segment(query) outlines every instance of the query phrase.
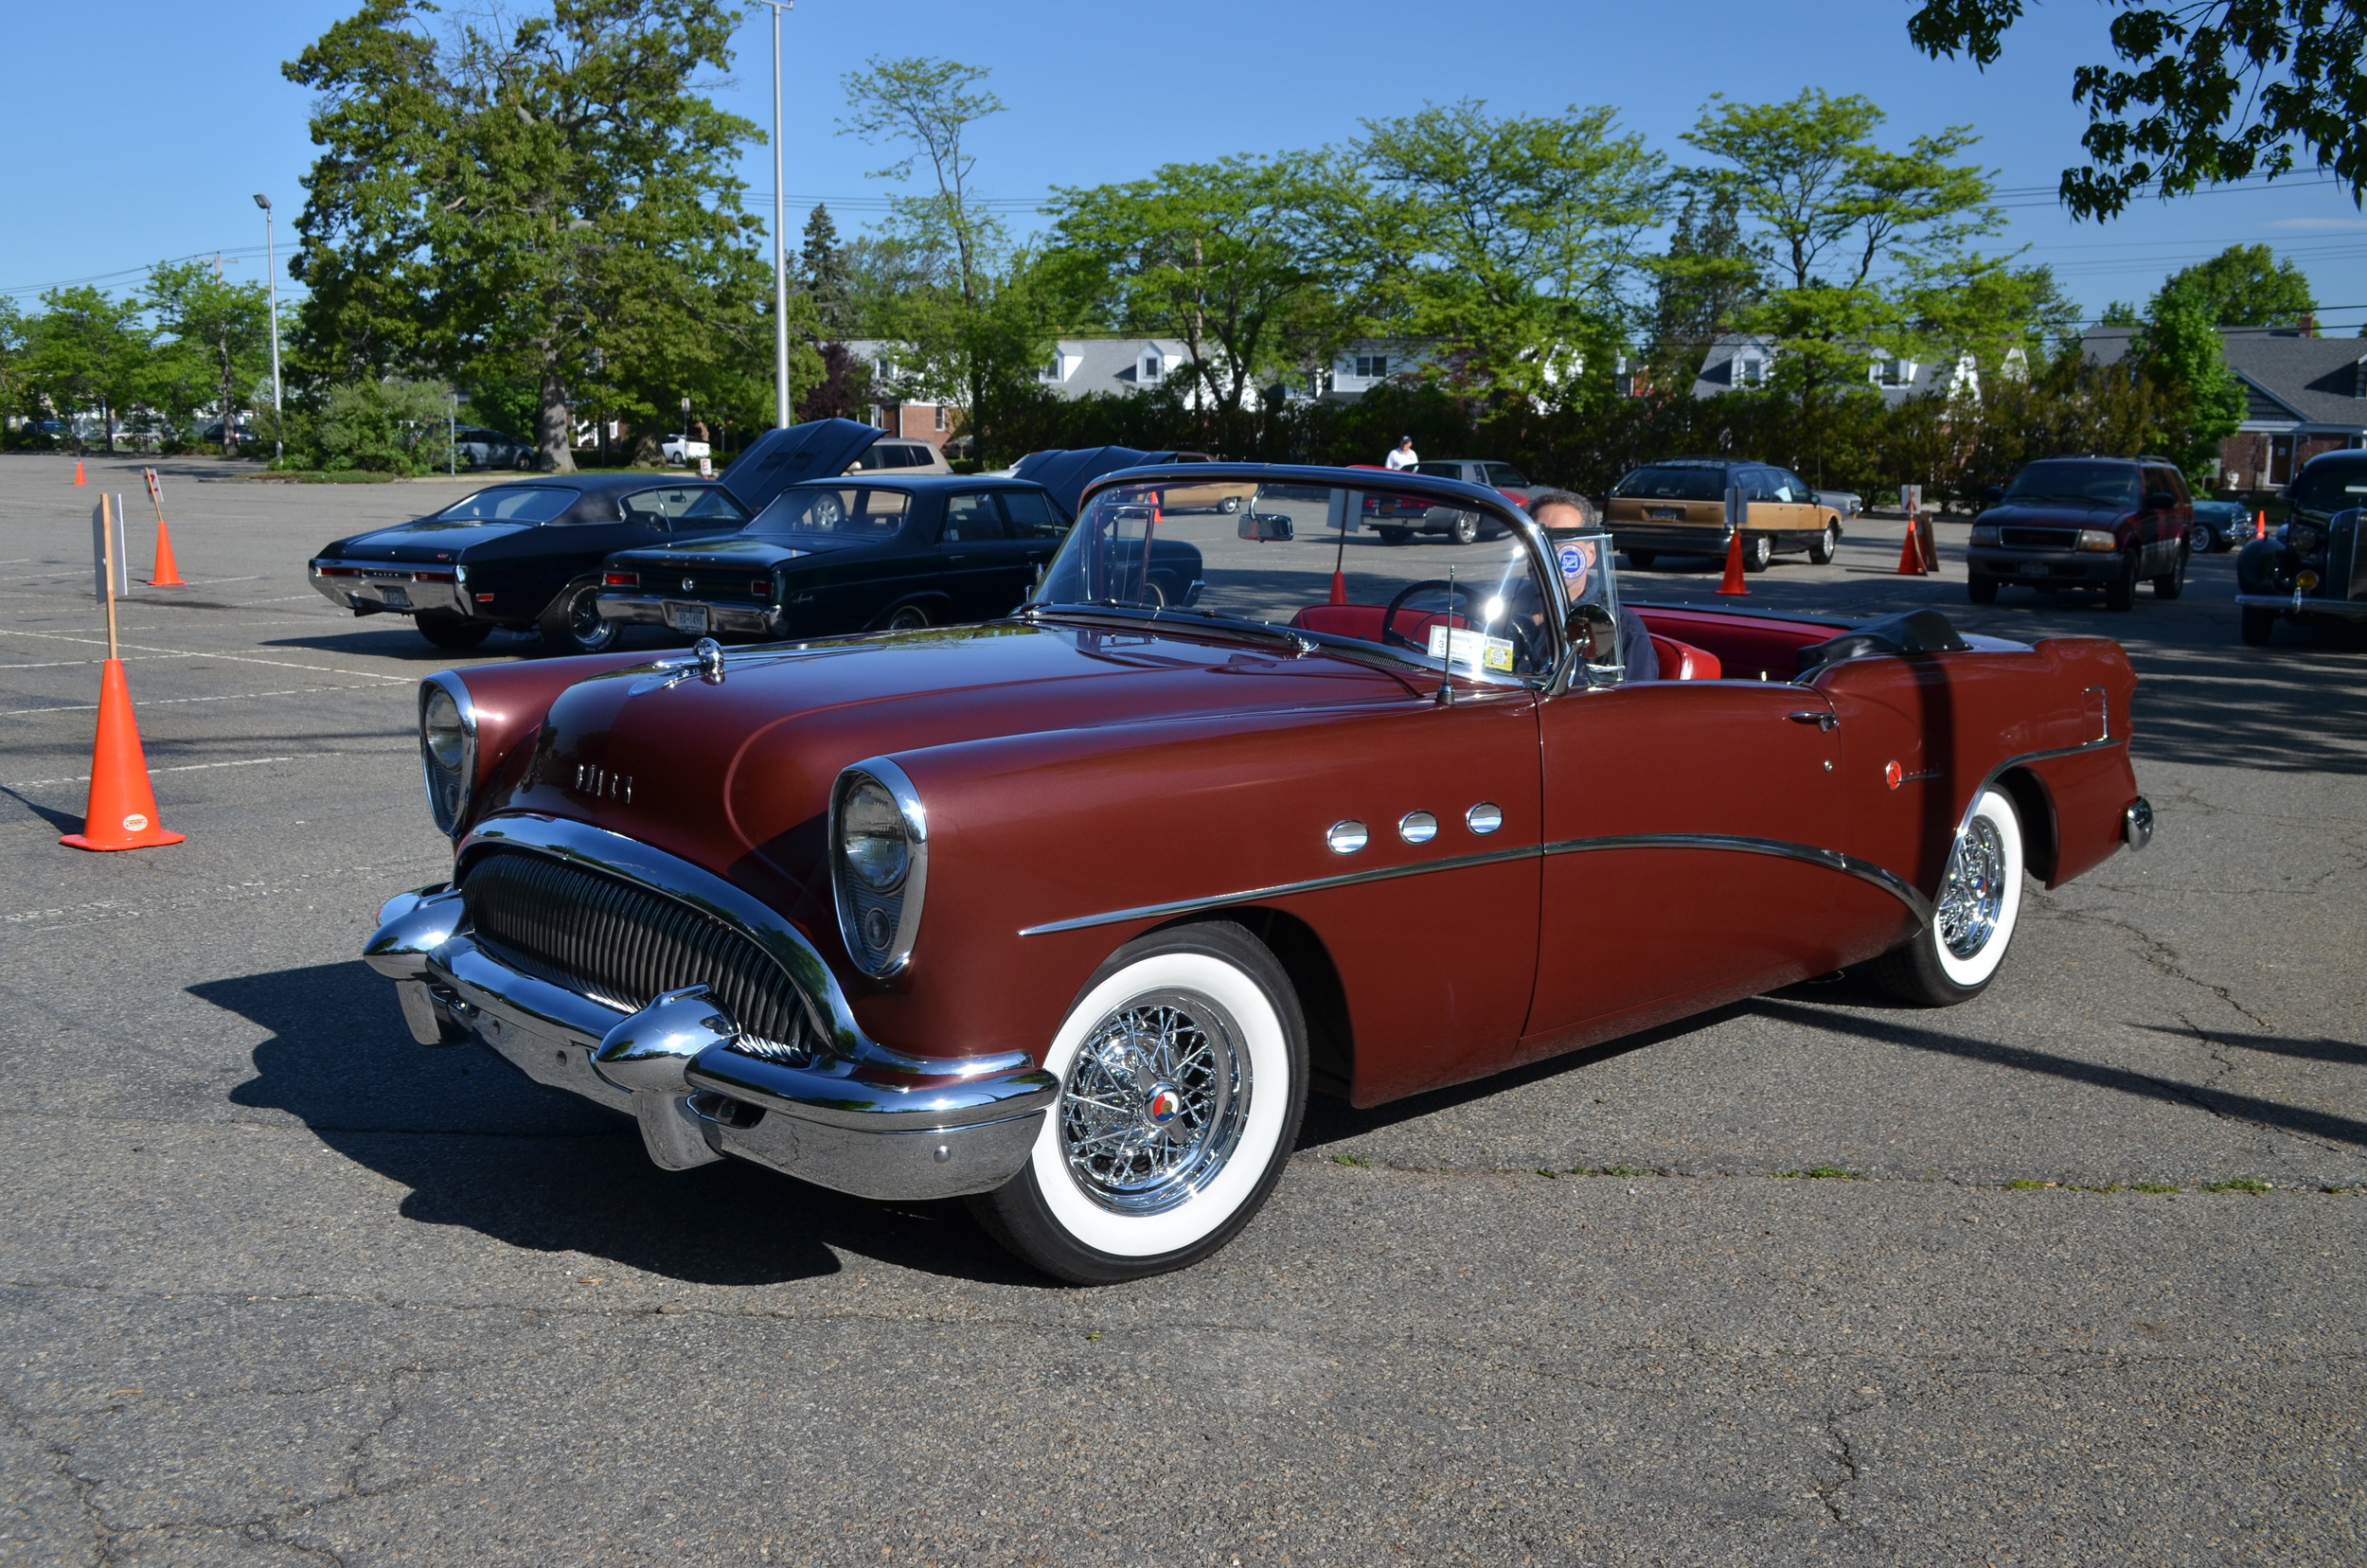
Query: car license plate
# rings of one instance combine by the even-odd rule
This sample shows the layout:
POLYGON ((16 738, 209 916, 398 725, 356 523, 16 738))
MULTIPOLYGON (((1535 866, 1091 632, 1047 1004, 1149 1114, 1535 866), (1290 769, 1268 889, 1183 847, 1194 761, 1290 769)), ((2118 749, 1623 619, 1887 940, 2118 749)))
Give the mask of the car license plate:
POLYGON ((1682 508, 1664 507, 1646 507, 1645 511, 1647 518, 1655 520, 1680 521, 1683 519, 1684 513, 1682 508))
POLYGON ((709 628, 709 607, 703 604, 692 604, 668 601, 664 604, 663 612, 667 625, 676 632, 705 633, 709 628))
POLYGON ((411 603, 407 588, 394 585, 381 585, 378 590, 383 604, 388 609, 402 610, 411 608, 411 603))

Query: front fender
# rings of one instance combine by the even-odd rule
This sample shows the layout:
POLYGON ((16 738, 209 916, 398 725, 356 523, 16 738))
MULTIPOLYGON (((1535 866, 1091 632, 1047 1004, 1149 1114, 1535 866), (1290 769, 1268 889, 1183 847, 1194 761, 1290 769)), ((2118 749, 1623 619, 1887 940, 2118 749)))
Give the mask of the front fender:
POLYGON ((2290 591, 2297 557, 2281 540, 2272 539, 2254 539, 2244 545, 2236 560, 2236 573, 2239 592, 2250 594, 2276 594, 2290 591))

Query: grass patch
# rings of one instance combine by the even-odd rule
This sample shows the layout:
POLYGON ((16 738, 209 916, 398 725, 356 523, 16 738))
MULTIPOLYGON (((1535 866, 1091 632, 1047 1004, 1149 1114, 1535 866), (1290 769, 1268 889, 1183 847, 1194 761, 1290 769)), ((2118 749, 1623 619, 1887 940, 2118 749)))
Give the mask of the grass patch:
POLYGON ((2013 1180, 2005 1184, 2007 1190, 2027 1190, 2050 1188, 2058 1185, 2055 1183, 2024 1178, 2013 1180))
POLYGON ((1340 1153, 1331 1156, 1332 1162, 1341 1166, 1362 1168, 1369 1168, 1372 1165, 1371 1159, 1366 1156, 1349 1153, 1340 1153))
POLYGON ((2218 1183, 2205 1184, 2202 1189, 2208 1192, 2239 1191, 2257 1194, 2273 1190, 2271 1184, 2253 1177, 2240 1177, 2218 1183))
POLYGON ((2157 1194, 2178 1192, 2183 1190, 2179 1185, 2149 1183, 2140 1183, 2133 1185, 2133 1190, 2144 1193, 2157 1194))
POLYGON ((1635 1177, 1657 1176, 1662 1173, 1656 1168, 1636 1167, 1621 1163, 1599 1167, 1566 1167, 1561 1174, 1578 1177, 1635 1177))
POLYGON ((1820 1166, 1799 1170, 1780 1171, 1775 1173, 1776 1179, 1804 1179, 1862 1181, 1866 1179, 1862 1174, 1834 1166, 1820 1166))

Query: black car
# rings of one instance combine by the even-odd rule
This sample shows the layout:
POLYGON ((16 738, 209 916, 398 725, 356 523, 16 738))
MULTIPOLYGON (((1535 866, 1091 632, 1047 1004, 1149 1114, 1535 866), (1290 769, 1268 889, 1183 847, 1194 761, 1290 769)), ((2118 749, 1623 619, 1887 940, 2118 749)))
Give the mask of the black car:
POLYGON ((681 634, 802 637, 988 619, 1006 614, 1021 602, 1066 532, 1070 520, 1041 486, 1011 477, 883 474, 798 484, 782 490, 746 527, 728 536, 616 552, 604 564, 596 611, 608 625, 661 624, 681 634))
POLYGON ((618 628, 596 612, 599 564, 617 549, 736 532, 786 485, 810 475, 837 475, 885 433, 846 419, 828 419, 769 432, 728 470, 722 481, 642 474, 567 474, 495 486, 465 497, 428 518, 333 542, 310 562, 311 582, 330 601, 358 615, 408 614, 428 642, 449 650, 477 647, 495 628, 539 631, 548 650, 562 653, 597 652, 613 644, 618 628))
POLYGON ((2275 535, 2243 544, 2236 564, 2242 640, 2256 647, 2269 643, 2277 621, 2367 620, 2367 546, 2359 538, 2367 515, 2358 508, 2367 501, 2367 451, 2326 453, 2307 463, 2284 492, 2291 514, 2275 535))
POLYGON ((2026 464, 2008 487, 1991 487, 1970 533, 1967 555, 1968 596, 1973 603, 1993 603, 2003 584, 2018 583, 2050 594, 2064 589, 2100 589, 2109 610, 2130 610, 2139 579, 2150 580, 2156 598, 2174 599, 2183 591, 2194 512, 2184 479, 2173 462, 2156 457, 2064 456, 2026 464))

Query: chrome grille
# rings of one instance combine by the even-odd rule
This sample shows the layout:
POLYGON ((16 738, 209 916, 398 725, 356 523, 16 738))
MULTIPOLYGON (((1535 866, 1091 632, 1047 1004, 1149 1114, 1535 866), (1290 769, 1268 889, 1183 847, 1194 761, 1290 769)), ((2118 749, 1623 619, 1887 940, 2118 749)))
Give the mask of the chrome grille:
POLYGON ((758 1056, 799 1058, 813 1055, 818 1044, 803 997, 786 971, 742 933, 694 909, 615 878, 523 851, 494 851, 472 864, 461 884, 472 935, 497 957, 529 973, 613 1007, 638 1011, 665 991, 703 983, 745 1033, 739 1048, 758 1056))

